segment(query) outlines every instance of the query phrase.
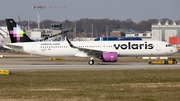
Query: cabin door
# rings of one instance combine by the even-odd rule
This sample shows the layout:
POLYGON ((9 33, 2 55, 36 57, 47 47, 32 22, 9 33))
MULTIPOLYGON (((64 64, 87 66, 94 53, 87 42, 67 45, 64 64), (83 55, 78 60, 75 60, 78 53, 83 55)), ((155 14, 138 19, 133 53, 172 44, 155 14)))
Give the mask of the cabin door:
POLYGON ((157 41, 156 42, 156 51, 161 51, 161 42, 157 41))
POLYGON ((36 45, 37 44, 33 43, 31 45, 31 52, 36 52, 36 45))

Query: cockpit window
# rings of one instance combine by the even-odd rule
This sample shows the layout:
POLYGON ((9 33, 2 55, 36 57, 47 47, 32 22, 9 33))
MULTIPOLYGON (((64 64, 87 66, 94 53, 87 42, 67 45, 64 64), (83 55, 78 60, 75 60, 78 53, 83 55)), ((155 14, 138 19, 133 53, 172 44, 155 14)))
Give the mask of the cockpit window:
POLYGON ((166 47, 172 47, 172 45, 170 44, 166 44, 166 47))

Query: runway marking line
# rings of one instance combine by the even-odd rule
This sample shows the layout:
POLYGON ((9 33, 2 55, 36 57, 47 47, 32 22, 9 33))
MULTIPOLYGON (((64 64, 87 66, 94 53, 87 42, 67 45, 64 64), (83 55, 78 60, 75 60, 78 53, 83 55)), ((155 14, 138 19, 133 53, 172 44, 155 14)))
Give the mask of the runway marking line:
POLYGON ((29 91, 62 91, 67 89, 57 88, 48 88, 46 89, 29 89, 29 91))

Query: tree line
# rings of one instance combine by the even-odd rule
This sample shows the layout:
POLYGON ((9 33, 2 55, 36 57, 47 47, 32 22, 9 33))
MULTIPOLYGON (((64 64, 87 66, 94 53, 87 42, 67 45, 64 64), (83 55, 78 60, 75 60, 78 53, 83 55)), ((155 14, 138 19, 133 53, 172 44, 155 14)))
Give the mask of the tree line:
MULTIPOLYGON (((106 35, 107 27, 108 29, 108 33, 110 33, 113 29, 117 29, 132 30, 130 29, 137 30, 139 32, 151 31, 151 25, 154 23, 158 23, 158 21, 161 21, 163 25, 168 19, 170 24, 174 23, 173 22, 172 20, 166 18, 160 19, 154 19, 144 20, 138 23, 134 22, 133 21, 132 19, 128 19, 124 21, 116 20, 111 20, 107 18, 105 19, 94 19, 82 18, 82 19, 75 21, 72 21, 66 20, 62 22, 49 20, 45 20, 41 21, 40 27, 43 28, 49 28, 51 27, 51 23, 62 23, 62 27, 65 28, 73 28, 75 27, 75 23, 76 21, 76 30, 77 36, 79 36, 83 33, 86 33, 87 38, 89 35, 89 37, 92 35, 90 35, 92 31, 92 23, 93 25, 93 30, 94 36, 96 32, 97 33, 97 37, 101 36, 102 34, 106 35)), ((37 28, 37 23, 34 21, 30 21, 30 28, 37 28)), ((24 20, 26 21, 16 22, 19 24, 23 26, 28 26, 28 21, 24 20)), ((0 20, 0 23, 5 23, 5 21, 4 20, 0 20)), ((179 24, 180 24, 180 20, 177 20, 176 23, 179 24)))

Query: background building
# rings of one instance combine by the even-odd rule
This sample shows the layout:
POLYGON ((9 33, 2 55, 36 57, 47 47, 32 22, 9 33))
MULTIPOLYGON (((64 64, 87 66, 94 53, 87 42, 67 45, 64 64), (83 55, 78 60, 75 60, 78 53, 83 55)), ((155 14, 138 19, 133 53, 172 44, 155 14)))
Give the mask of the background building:
POLYGON ((115 29, 117 30, 113 30, 110 34, 110 37, 116 37, 120 38, 129 37, 139 37, 143 40, 152 40, 152 35, 151 31, 147 31, 143 33, 140 33, 136 30, 129 30, 119 29, 115 29))
POLYGON ((110 34, 110 37, 114 37, 123 38, 125 37, 125 34, 123 29, 117 29, 113 30, 110 34))
MULTIPOLYGON (((37 28, 34 29, 26 30, 26 34, 32 39, 36 40, 41 39, 45 37, 51 36, 62 32, 62 24, 58 23, 53 23, 52 22, 51 27, 50 29, 46 28, 48 29, 35 29, 37 28)), ((60 39, 58 38, 62 35, 55 37, 52 38, 56 39, 60 39)))
POLYGON ((159 20, 158 24, 152 24, 152 40, 157 40, 169 42, 169 37, 180 37, 180 25, 177 25, 176 22, 173 22, 171 25, 168 20, 167 22, 166 20, 165 24, 162 24, 159 20))
POLYGON ((147 31, 143 33, 134 32, 136 33, 128 33, 130 32, 126 33, 126 37, 139 37, 143 40, 152 40, 152 35, 151 31, 147 31))

